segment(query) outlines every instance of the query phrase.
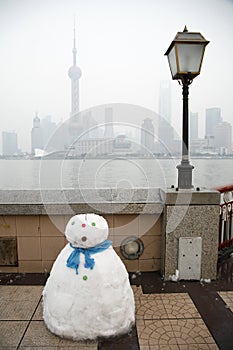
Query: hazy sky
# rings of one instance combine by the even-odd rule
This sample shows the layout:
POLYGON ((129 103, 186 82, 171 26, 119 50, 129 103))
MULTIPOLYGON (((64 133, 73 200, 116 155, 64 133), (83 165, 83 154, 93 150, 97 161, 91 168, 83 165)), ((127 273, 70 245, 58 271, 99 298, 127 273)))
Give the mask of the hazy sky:
POLYGON ((167 59, 164 54, 175 34, 187 25, 189 31, 200 31, 210 43, 206 49, 201 75, 195 79, 190 88, 190 111, 199 113, 201 137, 204 131, 205 109, 212 107, 221 107, 223 119, 233 124, 233 24, 233 0, 76 0, 0 0, 0 116, 1 120, 0 131, 17 131, 19 147, 25 150, 30 150, 30 134, 36 110, 40 118, 50 114, 55 122, 69 118, 70 108, 70 80, 66 72, 72 63, 73 30, 74 14, 76 18, 77 62, 82 71, 80 82, 80 110, 107 103, 126 103, 139 105, 158 112, 159 85, 161 80, 170 80, 172 87, 172 123, 180 133, 182 108, 182 91, 176 80, 172 81, 167 59))

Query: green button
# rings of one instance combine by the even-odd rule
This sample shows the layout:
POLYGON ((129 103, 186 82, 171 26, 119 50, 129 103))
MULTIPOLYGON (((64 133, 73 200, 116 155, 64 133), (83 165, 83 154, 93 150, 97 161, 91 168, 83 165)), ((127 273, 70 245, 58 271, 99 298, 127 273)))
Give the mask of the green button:
POLYGON ((84 282, 85 281, 89 278, 85 275, 83 277, 84 282))

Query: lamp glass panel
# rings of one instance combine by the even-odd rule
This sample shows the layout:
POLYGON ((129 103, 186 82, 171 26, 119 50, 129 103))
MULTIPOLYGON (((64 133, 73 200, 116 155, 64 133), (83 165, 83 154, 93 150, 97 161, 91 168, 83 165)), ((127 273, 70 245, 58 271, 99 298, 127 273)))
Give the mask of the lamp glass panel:
POLYGON ((201 67, 201 63, 204 50, 204 44, 189 44, 185 43, 187 44, 177 44, 178 57, 179 63, 180 73, 185 72, 199 72, 201 67))
POLYGON ((177 65, 176 61, 175 46, 171 49, 171 50, 169 54, 168 55, 168 59, 172 76, 173 78, 177 73, 177 65))

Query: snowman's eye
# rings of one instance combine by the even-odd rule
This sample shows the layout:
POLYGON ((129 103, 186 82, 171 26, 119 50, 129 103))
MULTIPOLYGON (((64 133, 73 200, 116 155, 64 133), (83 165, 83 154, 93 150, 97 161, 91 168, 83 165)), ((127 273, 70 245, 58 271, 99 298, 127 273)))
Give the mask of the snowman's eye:
POLYGON ((73 221, 72 220, 71 225, 75 225, 75 221, 73 221))
POLYGON ((95 222, 91 222, 93 223, 91 224, 93 227, 97 225, 96 224, 95 222))

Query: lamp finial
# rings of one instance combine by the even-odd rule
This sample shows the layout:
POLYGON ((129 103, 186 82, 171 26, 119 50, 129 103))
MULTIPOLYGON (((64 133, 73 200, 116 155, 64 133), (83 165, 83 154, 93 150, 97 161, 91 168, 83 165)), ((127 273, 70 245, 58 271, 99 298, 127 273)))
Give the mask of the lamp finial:
POLYGON ((188 32, 187 26, 185 25, 183 32, 188 32))

